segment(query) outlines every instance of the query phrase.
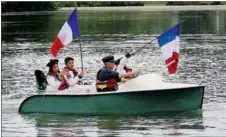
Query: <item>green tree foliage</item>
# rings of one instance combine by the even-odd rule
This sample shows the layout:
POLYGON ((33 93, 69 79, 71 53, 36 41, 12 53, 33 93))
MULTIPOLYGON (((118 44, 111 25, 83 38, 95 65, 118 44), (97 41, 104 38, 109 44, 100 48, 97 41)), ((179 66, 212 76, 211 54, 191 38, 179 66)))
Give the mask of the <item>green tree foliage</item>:
POLYGON ((143 2, 77 2, 77 6, 80 7, 91 7, 106 6, 142 6, 144 5, 143 2))
POLYGON ((12 12, 29 11, 47 11, 56 10, 56 7, 54 3, 52 2, 2 2, 2 12, 12 12))
POLYGON ((60 7, 76 7, 74 6, 83 7, 92 7, 109 6, 142 6, 145 4, 142 2, 2 2, 2 12, 12 12, 29 11, 48 11, 55 10, 60 7))
POLYGON ((217 1, 211 2, 203 1, 205 2, 197 1, 185 1, 187 2, 183 1, 185 2, 167 2, 166 6, 167 5, 221 5, 225 4, 217 1))
MULTIPOLYGON (((162 2, 69 2, 65 1, 67 2, 2 2, 2 12, 11 12, 30 11, 47 11, 56 10, 57 8, 64 7, 76 7, 74 6, 83 7, 92 7, 111 6, 144 6, 144 4, 152 5, 156 5, 162 2)), ((218 5, 225 4, 225 2, 216 2, 218 1, 212 2, 195 2, 197 1, 192 2, 186 1, 188 2, 164 2, 161 4, 172 5, 218 5)))
POLYGON ((53 2, 56 7, 73 7, 77 6, 77 3, 75 2, 53 2))
POLYGON ((222 5, 222 3, 218 1, 213 1, 215 2, 211 2, 210 5, 222 5))

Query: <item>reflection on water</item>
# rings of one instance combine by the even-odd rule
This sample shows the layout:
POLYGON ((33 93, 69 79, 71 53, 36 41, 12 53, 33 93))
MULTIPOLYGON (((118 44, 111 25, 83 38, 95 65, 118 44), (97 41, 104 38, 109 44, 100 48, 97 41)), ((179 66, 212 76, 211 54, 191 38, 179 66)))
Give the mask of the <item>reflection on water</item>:
POLYGON ((165 135, 176 135, 178 134, 183 135, 185 134, 179 130, 187 130, 191 129, 196 130, 203 131, 205 128, 203 124, 202 117, 200 113, 192 113, 188 114, 178 115, 170 116, 158 116, 140 117, 141 116, 131 117, 81 117, 70 115, 21 115, 25 121, 35 121, 37 129, 37 136, 47 135, 54 136, 81 136, 85 135, 90 136, 127 136, 134 135, 132 136, 147 135, 160 135, 159 131, 165 135))
MULTIPOLYGON (((135 56, 130 59, 128 65, 145 73, 158 73, 169 81, 173 82, 192 83, 205 85, 205 93, 203 109, 198 115, 183 114, 163 115, 144 117, 79 117, 68 115, 64 116, 60 115, 19 115, 17 111, 22 100, 31 95, 36 93, 35 89, 34 70, 40 69, 47 73, 46 64, 52 56, 50 55, 49 50, 51 43, 70 13, 69 11, 51 12, 47 14, 27 15, 16 15, 2 16, 2 115, 2 130, 3 136, 107 136, 202 136, 208 136, 225 135, 226 129, 226 104, 225 100, 226 80, 225 75, 226 69, 226 11, 219 11, 147 11, 141 12, 105 11, 79 11, 79 23, 80 27, 84 59, 84 65, 86 72, 85 80, 93 83, 97 71, 102 65, 101 58, 106 55, 113 54, 116 58, 120 57, 126 52, 143 45, 177 23, 179 20, 188 19, 182 24, 181 33, 181 40, 180 61, 178 73, 174 75, 169 75, 166 68, 158 46, 156 42, 146 47, 135 56)), ((60 51, 58 58, 60 59, 60 69, 64 64, 63 59, 67 56, 71 56, 75 58, 76 66, 79 69, 81 65, 78 43, 73 42, 60 51)))
MULTIPOLYGON (((80 31, 82 36, 88 35, 90 37, 83 37, 86 42, 93 35, 99 34, 95 39, 95 41, 100 40, 105 40, 103 34, 139 34, 154 34, 158 35, 174 25, 180 20, 187 19, 183 24, 182 31, 181 29, 182 34, 211 34, 224 35, 226 29, 225 25, 226 19, 225 11, 182 11, 162 12, 160 11, 156 12, 152 11, 146 12, 113 12, 105 11, 107 12, 99 11, 79 11, 79 21, 80 31)), ((60 12, 52 12, 52 14, 40 15, 33 15, 27 16, 21 15, 7 16, 3 16, 2 22, 2 26, 3 41, 9 41, 7 42, 17 41, 27 41, 29 38, 29 41, 46 42, 50 42, 59 31, 65 21, 70 13, 71 12, 62 11, 60 12)))

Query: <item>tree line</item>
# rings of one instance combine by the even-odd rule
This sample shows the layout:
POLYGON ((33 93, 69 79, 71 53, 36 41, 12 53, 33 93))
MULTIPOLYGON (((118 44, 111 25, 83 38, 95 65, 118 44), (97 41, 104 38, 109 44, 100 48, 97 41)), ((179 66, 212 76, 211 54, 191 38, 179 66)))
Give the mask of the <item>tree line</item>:
POLYGON ((57 8, 53 2, 3 2, 1 3, 2 5, 2 12, 13 12, 30 11, 47 11, 56 10, 57 8))
MULTIPOLYGON (((76 7, 74 6, 81 7, 92 7, 111 6, 144 6, 144 4, 151 5, 152 5, 152 2, 2 2, 2 12, 11 12, 30 11, 49 11, 56 10, 61 7, 76 7)), ((215 1, 213 2, 165 2, 164 6, 165 5, 210 5, 215 5, 226 4, 223 2, 219 2, 215 1)), ((155 5, 157 3, 156 1, 155 5)))
POLYGON ((61 7, 76 7, 74 6, 81 7, 90 7, 107 6, 142 6, 144 5, 143 2, 2 2, 2 12, 12 12, 29 11, 49 11, 56 10, 61 7))

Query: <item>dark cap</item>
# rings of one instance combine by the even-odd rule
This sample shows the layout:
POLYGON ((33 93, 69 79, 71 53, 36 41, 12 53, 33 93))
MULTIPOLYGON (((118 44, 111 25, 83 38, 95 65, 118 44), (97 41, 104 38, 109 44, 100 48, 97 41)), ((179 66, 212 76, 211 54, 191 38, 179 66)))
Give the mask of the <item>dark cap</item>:
POLYGON ((110 55, 111 56, 107 56, 103 58, 102 57, 102 61, 105 62, 103 63, 110 62, 114 63, 115 62, 114 57, 114 56, 110 55))
POLYGON ((51 67, 55 64, 59 64, 58 63, 59 60, 55 59, 50 59, 49 63, 45 66, 50 67, 51 67))

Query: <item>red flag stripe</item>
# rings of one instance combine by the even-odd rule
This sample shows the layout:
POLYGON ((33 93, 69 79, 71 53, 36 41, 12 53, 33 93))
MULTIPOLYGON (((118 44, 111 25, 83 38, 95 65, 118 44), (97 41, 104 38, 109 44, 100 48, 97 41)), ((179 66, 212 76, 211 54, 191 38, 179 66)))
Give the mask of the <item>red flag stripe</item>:
POLYGON ((177 71, 178 61, 176 59, 174 62, 167 66, 168 68, 169 73, 172 74, 176 72, 177 71))
POLYGON ((166 60, 165 61, 165 62, 167 65, 177 59, 179 59, 179 54, 178 53, 174 51, 172 54, 172 56, 166 60))
POLYGON ((171 57, 166 60, 165 61, 165 62, 167 65, 168 70, 170 74, 172 74, 176 72, 177 70, 178 63, 179 55, 177 52, 173 52, 172 57, 171 57))
POLYGON ((53 56, 56 57, 56 56, 60 49, 64 47, 61 41, 58 37, 56 37, 51 47, 50 51, 53 56))

